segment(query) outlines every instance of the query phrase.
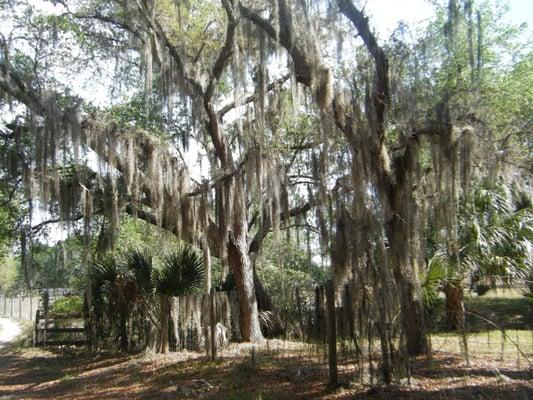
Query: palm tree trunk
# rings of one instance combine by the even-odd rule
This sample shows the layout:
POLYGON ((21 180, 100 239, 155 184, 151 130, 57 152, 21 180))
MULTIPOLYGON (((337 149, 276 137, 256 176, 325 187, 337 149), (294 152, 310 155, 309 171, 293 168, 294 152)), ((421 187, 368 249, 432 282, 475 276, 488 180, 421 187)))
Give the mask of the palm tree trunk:
POLYGON ((120 349, 125 352, 129 351, 128 350, 128 338, 127 319, 127 314, 125 310, 125 306, 120 312, 119 318, 120 318, 119 322, 120 326, 119 325, 120 333, 120 349))
POLYGON ((161 329, 160 352, 164 354, 169 352, 169 316, 170 308, 169 297, 165 295, 160 295, 160 317, 161 329))

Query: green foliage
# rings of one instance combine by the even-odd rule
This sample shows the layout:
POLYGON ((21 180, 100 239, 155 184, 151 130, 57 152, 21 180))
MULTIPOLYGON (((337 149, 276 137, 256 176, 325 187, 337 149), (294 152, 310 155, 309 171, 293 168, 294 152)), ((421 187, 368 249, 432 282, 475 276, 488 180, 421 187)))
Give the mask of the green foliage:
MULTIPOLYGON (((57 242, 54 246, 35 241, 29 251, 28 257, 33 284, 34 288, 70 287, 79 289, 85 287, 86 282, 86 274, 83 262, 84 253, 83 246, 83 238, 79 235, 74 235, 64 241, 57 242)), ((20 276, 23 276, 23 271, 19 271, 20 276)))
POLYGON ((447 267, 445 261, 437 254, 430 259, 427 270, 423 276, 421 286, 423 297, 426 303, 430 305, 437 300, 441 284, 447 277, 447 267))
POLYGON ((202 257, 190 246, 183 245, 175 251, 163 257, 162 270, 154 270, 153 277, 154 286, 157 293, 172 296, 180 296, 194 293, 201 288, 204 274, 202 257))
POLYGON ((82 297, 78 296, 67 296, 58 299, 53 302, 51 309, 51 313, 54 314, 60 315, 81 314, 83 311, 83 301, 82 297))
MULTIPOLYGON (((329 271, 318 266, 309 259, 307 254, 296 246, 294 242, 271 238, 265 241, 263 250, 256 263, 258 276, 285 324, 288 331, 298 328, 298 319, 295 292, 296 288, 300 288, 300 295, 302 303, 310 302, 314 295, 314 288, 325 284, 329 271)), ((268 313, 261 313, 260 319, 264 327, 272 323, 272 315, 268 313)))
POLYGON ((18 227, 18 222, 23 212, 23 210, 18 201, 18 192, 16 187, 10 187, 4 182, 0 182, 0 259, 9 255, 11 248, 16 240, 19 232, 18 227))
POLYGON ((469 270, 473 271, 476 276, 503 276, 525 278, 531 268, 531 249, 533 237, 533 209, 529 207, 518 210, 513 209, 510 195, 505 187, 489 186, 485 183, 476 188, 470 199, 466 198, 460 212, 460 239, 461 247, 460 256, 469 270))
POLYGON ((9 291, 16 288, 18 283, 20 282, 18 273, 16 260, 12 257, 8 256, 3 258, 0 265, 0 291, 4 292, 9 291))
MULTIPOLYGON (((130 350, 132 337, 128 338, 128 331, 127 327, 130 316, 137 313, 144 318, 149 317, 153 322, 159 318, 163 318, 157 310, 158 306, 155 296, 179 296, 196 293, 203 283, 203 259, 191 246, 181 245, 176 249, 162 257, 160 268, 156 267, 155 259, 150 251, 146 247, 137 249, 131 248, 115 257, 109 255, 93 263, 91 270, 91 280, 93 300, 93 313, 98 337, 105 343, 109 343, 109 337, 115 338, 115 343, 120 342, 120 349, 125 350, 130 350)), ((144 326, 140 326, 138 335, 144 337, 144 326)))
POLYGON ((142 220, 127 216, 123 216, 119 221, 115 238, 114 253, 118 256, 128 253, 132 249, 156 249, 160 250, 152 256, 156 257, 169 252, 176 248, 179 244, 179 239, 174 235, 169 232, 148 223, 142 220))
POLYGON ((280 293, 283 287, 289 290, 298 287, 311 288, 317 285, 323 285, 327 279, 327 271, 310 261, 307 254, 296 246, 296 244, 290 241, 267 239, 265 243, 261 254, 257 261, 257 265, 258 273, 269 293, 280 293))
POLYGON ((459 232, 458 243, 454 246, 456 253, 449 253, 446 243, 434 243, 435 252, 430 259, 427 272, 423 280, 423 289, 428 301, 434 299, 440 283, 446 280, 462 280, 467 274, 471 274, 475 283, 485 277, 504 278, 527 278, 532 269, 533 211, 531 205, 520 196, 520 191, 514 195, 519 207, 513 207, 513 198, 509 189, 503 186, 493 186, 484 181, 479 184, 466 196, 462 199, 459 212, 459 232))
POLYGON ((162 112, 162 105, 160 97, 156 95, 149 96, 147 104, 144 93, 139 92, 132 96, 129 101, 111 106, 106 112, 111 118, 115 122, 120 126, 125 127, 135 127, 152 132, 162 134, 168 121, 162 112))
POLYGON ((153 278, 152 255, 147 250, 131 249, 124 254, 124 262, 127 268, 133 272, 137 284, 144 294, 149 294, 153 292, 154 288, 153 278))

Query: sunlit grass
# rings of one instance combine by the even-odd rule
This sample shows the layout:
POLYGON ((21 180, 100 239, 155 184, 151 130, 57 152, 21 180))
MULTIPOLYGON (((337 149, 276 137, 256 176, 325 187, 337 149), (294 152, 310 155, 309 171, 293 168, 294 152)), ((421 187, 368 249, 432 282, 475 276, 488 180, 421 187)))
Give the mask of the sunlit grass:
MULTIPOLYGON (((533 361, 533 330, 506 330, 503 332, 499 330, 488 330, 484 332, 467 333, 468 352, 471 356, 480 357, 488 357, 492 359, 502 359, 502 354, 504 360, 515 360, 521 357, 527 356, 532 363, 533 361)), ((453 332, 455 333, 446 333, 432 334, 431 339, 432 347, 434 351, 444 352, 456 354, 462 354, 462 334, 453 332)))

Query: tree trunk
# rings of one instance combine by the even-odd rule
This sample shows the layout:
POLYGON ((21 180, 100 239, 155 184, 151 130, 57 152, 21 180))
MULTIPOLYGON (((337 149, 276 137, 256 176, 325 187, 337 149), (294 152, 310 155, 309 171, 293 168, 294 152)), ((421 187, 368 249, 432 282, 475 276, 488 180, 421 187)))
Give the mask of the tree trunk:
POLYGON ((164 354, 169 352, 169 318, 170 308, 169 297, 165 295, 160 295, 160 319, 161 329, 160 352, 164 354))
POLYGON ((415 284, 406 279, 400 284, 401 296, 401 308, 407 347, 407 351, 409 355, 415 355, 426 354, 428 350, 428 344, 426 334, 423 306, 417 295, 415 284))
POLYGON ((269 326, 263 326, 263 334, 267 337, 272 337, 280 335, 285 332, 279 313, 277 309, 274 305, 269 295, 266 291, 261 282, 257 276, 254 266, 254 286, 256 291, 256 295, 258 306, 258 310, 263 311, 268 311, 271 315, 271 320, 269 326))
POLYGON ((463 298, 464 294, 462 285, 460 281, 447 283, 444 288, 446 298, 445 305, 447 327, 451 330, 461 330, 464 328, 465 318, 465 312, 463 298))
POLYGON ((124 309, 120 311, 119 319, 120 341, 120 349, 125 352, 129 351, 128 350, 128 339, 127 318, 127 314, 125 310, 124 309))
POLYGON ((243 341, 260 341, 263 337, 260 327, 258 307, 254 284, 254 276, 250 258, 248 254, 247 243, 244 237, 239 238, 233 236, 228 243, 228 260, 232 268, 235 278, 236 288, 240 312, 241 333, 243 341))
POLYGON ((398 284, 400 292, 400 299, 402 322, 406 338, 407 351, 410 356, 428 353, 429 345, 427 340, 424 313, 423 304, 420 300, 420 289, 419 285, 413 277, 414 272, 409 260, 409 245, 406 241, 408 234, 407 225, 405 221, 398 217, 394 217, 388 227, 388 236, 390 240, 391 261, 394 272, 394 276, 398 284))

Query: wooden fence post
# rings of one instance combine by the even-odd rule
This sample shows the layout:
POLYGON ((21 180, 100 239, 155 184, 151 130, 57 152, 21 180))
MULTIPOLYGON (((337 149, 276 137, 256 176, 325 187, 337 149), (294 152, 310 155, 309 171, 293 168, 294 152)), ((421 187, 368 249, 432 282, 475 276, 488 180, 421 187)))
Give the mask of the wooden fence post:
POLYGON ((328 340, 328 355, 329 377, 329 387, 336 387, 338 383, 337 358, 336 327, 335 297, 335 290, 333 281, 330 279, 327 283, 326 292, 328 316, 327 332, 328 340))
POLYGON ((36 311, 35 324, 34 335, 34 339, 33 343, 35 347, 36 346, 39 344, 39 329, 40 315, 40 311, 38 308, 36 311))
POLYGON ((304 331, 304 327, 302 314, 302 310, 301 299, 299 289, 300 288, 296 287, 295 292, 297 307, 298 320, 299 324, 300 332, 300 340, 304 340, 305 335, 304 331))
POLYGON ((210 303, 210 330, 211 352, 211 359, 213 362, 216 358, 217 353, 216 348, 216 340, 215 336, 216 332, 216 314, 215 316, 216 308, 216 302, 215 295, 216 293, 215 288, 212 287, 210 290, 210 297, 209 295, 210 303))
POLYGON ((315 288, 315 309, 316 331, 316 336, 317 342, 326 343, 325 327, 326 328, 325 324, 324 295, 324 288, 321 286, 315 288))
POLYGON ((29 311, 30 321, 32 320, 33 314, 33 301, 32 292, 30 288, 29 293, 29 311))

